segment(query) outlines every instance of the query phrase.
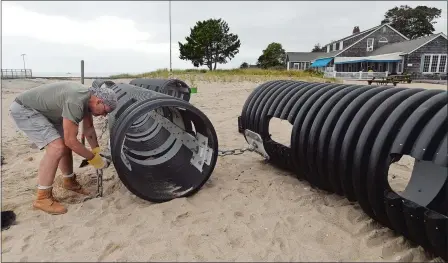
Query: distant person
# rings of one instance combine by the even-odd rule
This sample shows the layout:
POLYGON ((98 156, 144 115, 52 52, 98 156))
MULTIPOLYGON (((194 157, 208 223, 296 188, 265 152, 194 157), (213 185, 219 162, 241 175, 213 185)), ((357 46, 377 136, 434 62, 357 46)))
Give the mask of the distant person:
POLYGON ((63 175, 63 188, 83 194, 88 194, 77 181, 73 169, 73 160, 72 151, 87 159, 89 164, 98 169, 103 169, 108 167, 110 163, 107 159, 101 156, 92 116, 105 116, 116 108, 117 100, 115 92, 110 89, 95 86, 88 88, 80 83, 72 82, 59 82, 46 84, 33 88, 18 95, 10 107, 10 113, 17 127, 26 134, 31 141, 41 150, 45 148, 45 154, 38 167, 38 177, 37 196, 33 206, 50 214, 63 214, 67 212, 66 208, 53 197, 52 190, 56 171, 58 166, 63 175), (78 132, 78 124, 83 121, 83 133, 92 150, 87 149, 77 138, 78 132))

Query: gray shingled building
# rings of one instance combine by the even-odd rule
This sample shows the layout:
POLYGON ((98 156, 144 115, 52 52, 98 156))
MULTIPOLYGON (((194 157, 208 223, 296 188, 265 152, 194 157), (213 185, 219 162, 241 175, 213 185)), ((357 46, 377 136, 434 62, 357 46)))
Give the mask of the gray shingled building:
POLYGON ((442 74, 446 75, 447 67, 448 40, 446 35, 442 33, 435 34, 410 40, 388 24, 383 24, 329 43, 322 48, 321 52, 287 52, 287 70, 303 70, 309 68, 316 68, 326 72, 335 76, 337 72, 383 72, 387 75, 404 73, 421 75, 442 74))

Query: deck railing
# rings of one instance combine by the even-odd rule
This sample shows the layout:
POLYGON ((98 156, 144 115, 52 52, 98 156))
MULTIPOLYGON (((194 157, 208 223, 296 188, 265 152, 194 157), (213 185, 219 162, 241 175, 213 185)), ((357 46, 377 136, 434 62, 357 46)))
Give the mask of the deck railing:
POLYGON ((324 73, 324 77, 333 78, 350 79, 354 79, 363 80, 372 79, 373 77, 378 78, 384 78, 388 76, 388 72, 336 72, 332 71, 334 72, 326 72, 324 73))
POLYGON ((1 72, 1 79, 15 79, 32 78, 32 70, 30 69, 2 69, 1 72))

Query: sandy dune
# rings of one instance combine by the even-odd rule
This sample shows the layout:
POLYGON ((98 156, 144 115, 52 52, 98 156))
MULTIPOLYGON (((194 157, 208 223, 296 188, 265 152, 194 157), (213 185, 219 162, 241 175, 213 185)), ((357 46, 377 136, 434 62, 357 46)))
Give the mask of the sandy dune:
MULTIPOLYGON (((82 202, 82 196, 61 189, 61 176, 58 170, 55 189, 57 197, 61 198, 68 206, 68 213, 60 216, 52 216, 32 209, 31 204, 35 194, 37 167, 43 153, 30 147, 30 143, 22 134, 17 132, 8 114, 8 106, 19 92, 49 80, 2 80, 2 153, 6 163, 2 167, 2 210, 13 209, 17 215, 17 224, 2 233, 2 261, 278 261, 428 261, 432 258, 419 247, 413 246, 402 237, 394 234, 391 230, 381 227, 364 214, 357 204, 350 204, 346 199, 311 188, 308 183, 299 181, 291 174, 263 163, 262 158, 254 153, 219 158, 214 172, 208 183, 194 197, 179 199, 161 204, 152 204, 133 196, 120 182, 113 168, 105 170, 104 197, 82 202)), ((207 114, 217 130, 220 148, 225 149, 245 146, 245 140, 237 131, 237 118, 245 100, 258 83, 218 83, 198 82, 199 93, 193 95, 191 103, 207 114)), ((412 167, 412 161, 404 160, 399 164, 394 164, 391 173, 395 175, 392 184, 403 187, 412 167)), ((94 168, 78 168, 81 158, 75 154, 75 170, 81 181, 96 191, 94 168)), ((447 88, 442 85, 412 84, 405 86, 447 88)), ((288 138, 287 129, 281 128, 283 124, 276 127, 277 132, 281 131, 284 138, 288 138)), ((101 142, 104 147, 107 133, 101 142)))

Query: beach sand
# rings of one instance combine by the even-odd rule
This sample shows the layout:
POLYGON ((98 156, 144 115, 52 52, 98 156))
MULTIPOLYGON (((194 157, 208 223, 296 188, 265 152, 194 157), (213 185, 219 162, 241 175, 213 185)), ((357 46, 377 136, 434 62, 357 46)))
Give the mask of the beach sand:
MULTIPOLYGON (((2 156, 6 158, 2 169, 2 210, 13 210, 17 215, 17 224, 2 232, 2 261, 228 261, 397 261, 406 262, 431 261, 431 256, 388 228, 382 227, 367 216, 358 205, 349 203, 345 198, 314 189, 305 181, 299 181, 290 173, 264 163, 261 156, 249 152, 242 155, 219 157, 216 167, 210 179, 196 195, 160 204, 154 204, 140 199, 129 192, 119 180, 113 167, 104 171, 104 197, 83 201, 83 196, 61 189, 61 172, 57 172, 55 184, 56 197, 60 198, 68 208, 68 214, 54 216, 32 209, 32 202, 35 197, 37 170, 43 152, 31 147, 31 143, 17 130, 8 113, 9 106, 18 93, 43 83, 53 82, 58 80, 33 79, 29 80, 2 80, 2 156)), ((237 130, 237 118, 248 95, 260 83, 242 82, 197 82, 198 93, 192 95, 191 103, 204 112, 211 120, 217 132, 220 149, 240 148, 246 146, 244 138, 237 130)), ((390 171, 394 176, 391 183, 399 188, 404 186, 412 169, 412 160, 404 158, 397 164, 393 164, 390 171)), ((75 172, 80 180, 92 192, 96 191, 96 176, 93 167, 78 168, 82 158, 74 153, 75 172)), ((446 89, 445 85, 417 84, 400 84, 398 86, 446 89)), ((283 123, 274 128, 282 137, 288 139, 288 132, 283 123)), ((98 134, 103 120, 95 119, 98 134)), ((102 147, 106 145, 107 133, 101 140, 102 147)))

